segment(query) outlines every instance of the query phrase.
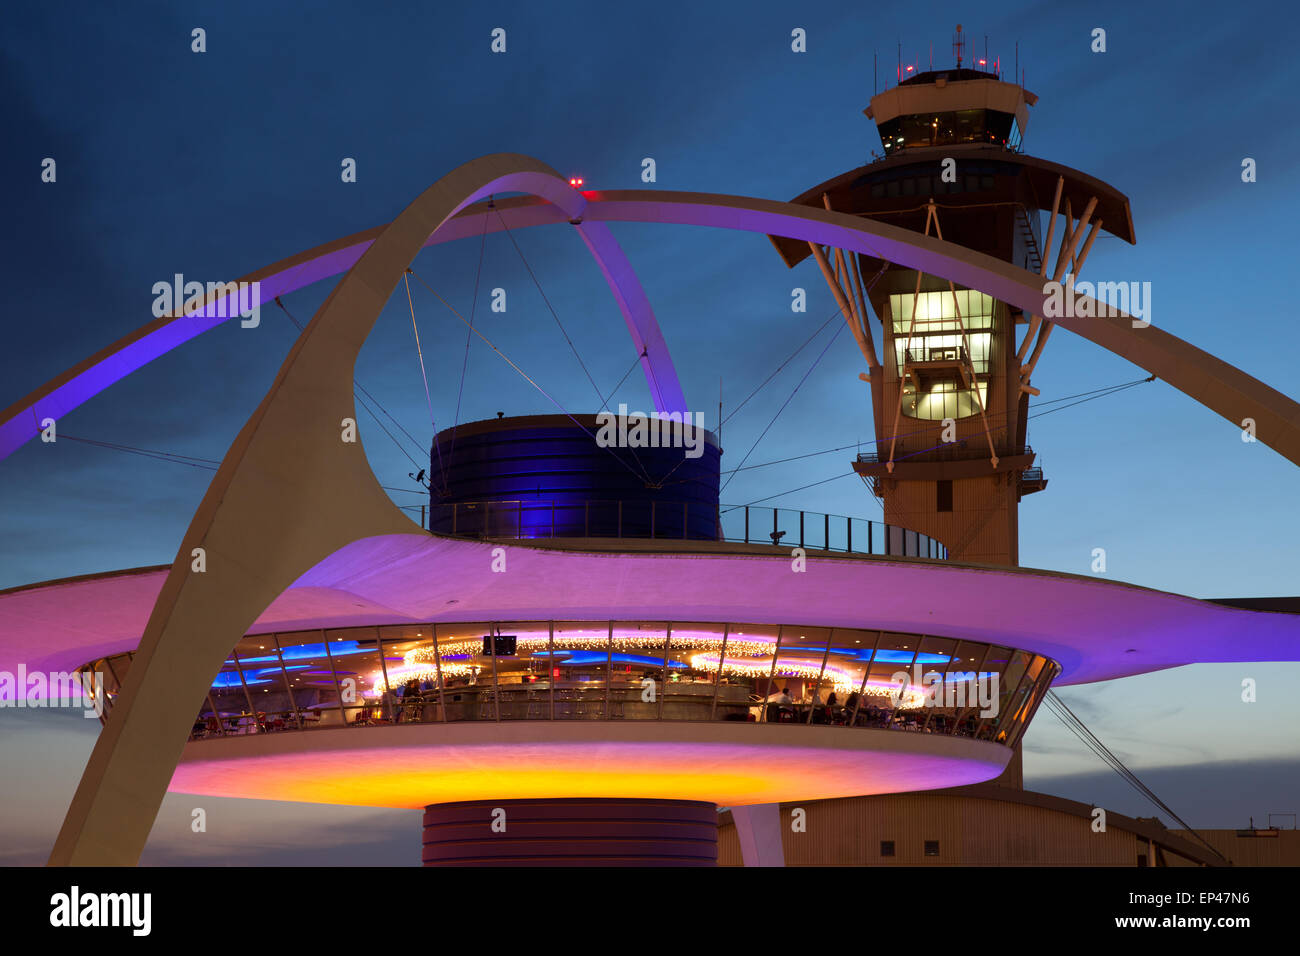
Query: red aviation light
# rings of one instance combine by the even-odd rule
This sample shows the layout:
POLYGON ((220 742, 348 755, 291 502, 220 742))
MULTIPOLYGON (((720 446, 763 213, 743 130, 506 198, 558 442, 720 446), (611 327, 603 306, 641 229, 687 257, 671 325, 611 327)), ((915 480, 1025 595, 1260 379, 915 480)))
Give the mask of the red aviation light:
POLYGON ((570 186, 576 188, 581 187, 584 183, 584 179, 578 177, 574 177, 569 180, 570 186))

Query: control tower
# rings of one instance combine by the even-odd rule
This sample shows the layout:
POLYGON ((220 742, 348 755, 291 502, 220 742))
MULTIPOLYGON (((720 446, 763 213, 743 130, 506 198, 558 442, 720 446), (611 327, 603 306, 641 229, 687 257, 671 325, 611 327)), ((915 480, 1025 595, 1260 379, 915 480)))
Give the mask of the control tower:
MULTIPOLYGON (((876 443, 873 450, 858 455, 853 467, 883 501, 885 521, 918 529, 945 543, 955 561, 1018 565, 1018 507, 1023 496, 1044 490, 1048 482, 1027 439, 1028 397, 1040 393, 1030 381, 1053 325, 979 291, 865 255, 775 236, 771 239, 789 267, 814 256, 847 320, 866 362, 876 443)), ((806 190, 792 202, 878 220, 976 250, 1066 284, 1077 277, 1101 227, 1132 244, 1134 235, 1128 198, 1107 184, 1069 167, 1024 155, 1021 149, 1036 95, 1002 77, 999 65, 979 58, 972 67, 963 67, 961 26, 954 40, 957 67, 918 73, 914 67, 901 67, 898 84, 872 97, 865 113, 875 124, 884 152, 871 162, 806 190)))

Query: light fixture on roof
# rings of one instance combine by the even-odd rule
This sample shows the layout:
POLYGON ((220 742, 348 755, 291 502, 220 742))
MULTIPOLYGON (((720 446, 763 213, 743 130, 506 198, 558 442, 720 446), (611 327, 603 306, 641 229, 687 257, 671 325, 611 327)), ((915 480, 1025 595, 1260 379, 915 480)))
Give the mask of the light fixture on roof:
POLYGON ((578 177, 574 177, 569 180, 570 185, 575 188, 580 187, 584 185, 584 179, 578 177))

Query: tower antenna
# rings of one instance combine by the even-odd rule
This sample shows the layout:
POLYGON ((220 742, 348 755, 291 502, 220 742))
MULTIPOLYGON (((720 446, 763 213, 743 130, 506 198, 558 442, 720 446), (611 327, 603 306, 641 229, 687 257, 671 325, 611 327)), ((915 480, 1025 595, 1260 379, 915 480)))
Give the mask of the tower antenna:
POLYGON ((956 58, 956 65, 958 70, 961 69, 964 41, 962 35, 962 27, 959 23, 956 28, 956 32, 953 43, 953 48, 956 58))

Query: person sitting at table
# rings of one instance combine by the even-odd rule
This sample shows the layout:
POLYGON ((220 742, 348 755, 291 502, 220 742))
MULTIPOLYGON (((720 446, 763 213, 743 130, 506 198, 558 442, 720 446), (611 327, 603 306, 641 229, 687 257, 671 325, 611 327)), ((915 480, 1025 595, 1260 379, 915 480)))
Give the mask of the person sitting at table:
POLYGON ((836 723, 839 715, 840 707, 836 693, 832 690, 827 697, 826 705, 827 723, 836 723))
POLYGON ((386 687, 380 699, 380 719, 385 722, 396 723, 399 715, 397 697, 395 691, 390 687, 386 687))
POLYGON ((784 687, 779 693, 775 693, 769 696, 769 700, 767 718, 768 722, 776 722, 789 721, 793 719, 792 699, 788 687, 784 687))
POLYGON ((422 700, 420 696, 420 687, 418 679, 412 678, 406 683, 403 694, 403 699, 406 705, 405 710, 405 715, 408 722, 420 720, 422 715, 422 700))
POLYGON ((815 689, 812 694, 809 703, 811 715, 811 722, 819 724, 828 723, 827 712, 821 697, 819 689, 815 689))
POLYGON ((860 694, 856 691, 852 691, 846 700, 844 706, 844 718, 846 724, 854 721, 858 712, 860 705, 860 694))

